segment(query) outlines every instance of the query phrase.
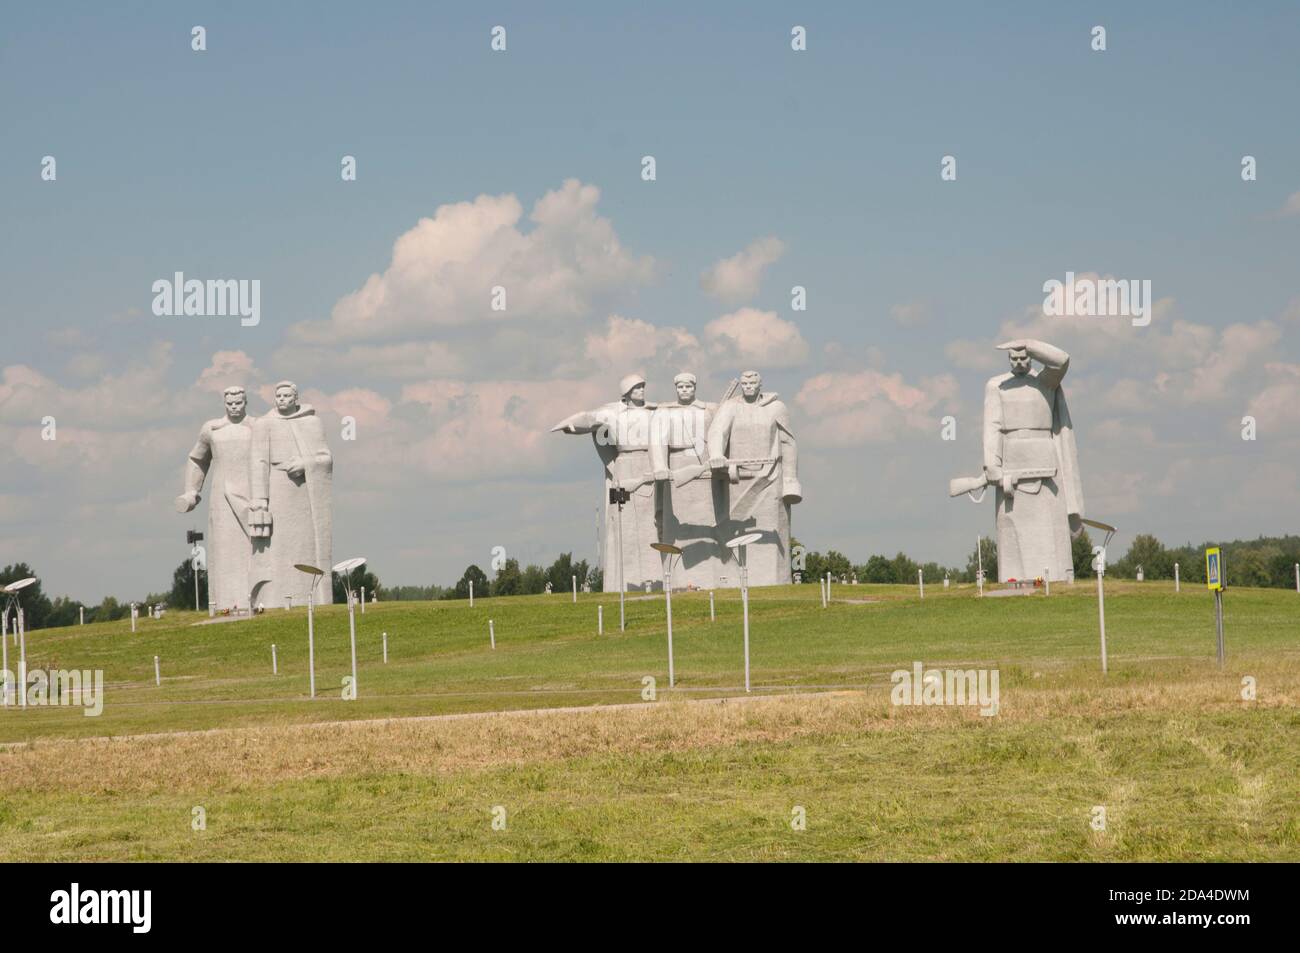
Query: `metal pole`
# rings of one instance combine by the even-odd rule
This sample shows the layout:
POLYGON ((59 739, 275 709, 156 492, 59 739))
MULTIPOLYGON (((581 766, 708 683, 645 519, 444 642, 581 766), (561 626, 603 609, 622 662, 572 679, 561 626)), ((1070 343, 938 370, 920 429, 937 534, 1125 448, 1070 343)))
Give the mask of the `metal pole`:
POLYGON ((495 649, 494 621, 490 619, 489 624, 490 645, 493 650, 495 649))
POLYGON ((79 624, 84 626, 84 606, 79 607, 79 624))
POLYGON ((670 688, 675 687, 675 679, 672 630, 671 587, 671 572, 672 554, 663 554, 664 572, 664 583, 666 598, 668 657, 670 688))
POLYGON ((472 609, 474 605, 474 583, 471 578, 469 581, 469 607, 472 609))
POLYGON ((132 633, 136 633, 137 611, 136 605, 133 602, 130 607, 131 629, 132 633))
POLYGON ((308 606, 309 665, 310 698, 315 699, 314 648, 314 599, 315 579, 309 591, 308 606))
POLYGON ((3 692, 3 705, 9 705, 10 689, 8 662, 8 606, 6 605, 0 616, 0 644, 3 648, 3 660, 0 664, 2 668, 4 681, 3 692))
POLYGON ((618 570, 620 625, 620 632, 625 631, 625 609, 624 600, 625 590, 624 559, 621 529, 621 517, 623 504, 619 503, 617 507, 616 524, 616 543, 618 550, 618 570))
POLYGON ((918 583, 920 599, 924 600, 924 591, 923 570, 918 569, 918 583))
POLYGON ((1097 576, 1097 583, 1100 631, 1101 661, 1103 674, 1106 674, 1108 670, 1105 625, 1103 580, 1104 576, 1104 569, 1099 569, 1097 576))
POLYGON ((1215 589, 1215 596, 1217 640, 1217 657, 1220 668, 1224 667, 1225 659, 1224 626, 1223 619, 1222 590, 1215 589))
POLYGON ((577 592, 576 573, 572 577, 573 604, 577 604, 577 592))
POLYGON ((1297 593, 1300 593, 1300 563, 1295 564, 1296 588, 1297 593))
POLYGON ((159 656, 155 655, 154 657, 155 669, 155 676, 156 686, 160 687, 161 684, 159 656))
POLYGON ((356 647, 355 614, 356 596, 350 589, 348 598, 350 633, 351 655, 352 685, 353 693, 352 700, 356 700, 358 696, 357 691, 358 687, 357 680, 356 647))
POLYGON ((361 614, 365 614, 366 600, 365 588, 364 586, 360 588, 361 604, 361 614))
POLYGON ((273 643, 271 646, 273 669, 273 675, 278 675, 278 662, 276 645, 273 643))
POLYGON ((598 635, 603 635, 603 606, 598 606, 598 635))
POLYGON ((748 596, 746 546, 741 546, 740 549, 743 626, 745 679, 745 692, 750 693, 750 660, 748 596))
POLYGON ((830 572, 826 572, 826 584, 825 593, 826 603, 828 604, 831 598, 831 593, 832 577, 830 572))
POLYGON ((195 598, 195 606, 196 612, 199 611, 199 580, 198 575, 199 571, 197 566, 195 557, 192 556, 191 562, 192 572, 194 576, 195 598))
POLYGON ((979 594, 982 598, 983 593, 984 575, 982 567, 982 536, 977 536, 977 579, 979 594))
POLYGON ((383 659, 383 663, 388 664, 388 644, 387 635, 386 631, 382 633, 383 659))
POLYGON ((711 589, 709 593, 710 603, 710 616, 711 622, 716 620, 715 612, 714 591, 711 589))
POLYGON ((26 688, 27 670, 25 658, 25 615, 20 605, 17 609, 17 632, 20 651, 20 707, 27 708, 27 693, 26 688))
POLYGON ((1180 593, 1180 568, 1178 563, 1176 562, 1174 566, 1175 582, 1175 589, 1176 593, 1180 593))

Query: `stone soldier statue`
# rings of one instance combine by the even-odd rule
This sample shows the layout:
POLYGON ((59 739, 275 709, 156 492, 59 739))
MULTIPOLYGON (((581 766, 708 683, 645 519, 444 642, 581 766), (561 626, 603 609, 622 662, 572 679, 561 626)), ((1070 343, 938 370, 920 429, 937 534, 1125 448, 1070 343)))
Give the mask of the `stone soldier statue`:
POLYGON ((253 422, 250 479, 251 505, 249 521, 253 545, 250 574, 254 604, 283 605, 289 596, 295 605, 305 604, 315 582, 314 598, 317 604, 332 604, 332 455, 327 445, 322 423, 311 406, 299 403, 297 385, 284 380, 275 387, 275 408, 253 422), (324 576, 313 577, 294 568, 301 562, 324 570, 324 576))
POLYGON ((604 591, 618 592, 620 567, 626 588, 648 590, 663 581, 659 555, 649 545, 658 541, 658 496, 649 459, 651 417, 654 406, 645 401, 645 378, 639 374, 628 374, 620 383, 621 399, 604 405, 592 411, 575 414, 555 426, 551 431, 572 434, 591 434, 605 471, 604 526, 604 591), (621 490, 629 494, 620 514, 618 504, 610 499, 610 490, 621 490))
POLYGON ((986 382, 983 429, 984 481, 996 487, 996 520, 999 581, 1032 579, 1049 572, 1052 580, 1074 580, 1070 537, 1079 535, 1084 508, 1075 437, 1061 382, 1070 365, 1067 352, 1038 340, 1018 339, 997 346, 1008 352, 1011 370, 986 382), (1030 360, 1040 361, 1042 369, 1034 373, 1030 360))
MULTIPOLYGON (((773 394, 762 394, 760 373, 750 370, 740 376, 740 394, 719 404, 706 437, 710 465, 714 472, 725 475, 729 485, 729 518, 720 528, 720 538, 724 541, 746 532, 759 532, 763 538, 747 547, 747 561, 750 586, 771 585, 791 582, 790 549, 790 525, 791 505, 802 501, 802 492, 797 473, 797 446, 791 430, 788 408, 773 394)), ((728 565, 726 575, 733 584, 739 585, 739 565, 728 565)), ((727 564, 734 562, 734 551, 727 550, 727 564)))
POLYGON ((679 567, 674 570, 674 585, 712 588, 717 585, 724 552, 718 537, 719 514, 726 514, 726 482, 719 476, 715 478, 708 464, 707 434, 716 406, 696 399, 697 382, 694 373, 684 372, 673 378, 678 400, 671 404, 660 404, 653 413, 650 452, 651 465, 661 493, 661 539, 683 549, 679 567))
POLYGON ((225 416, 207 421, 203 426, 186 464, 184 491, 176 500, 177 512, 193 511, 201 499, 200 494, 214 464, 216 472, 211 474, 212 493, 209 501, 207 562, 209 603, 217 612, 248 605, 250 596, 249 569, 251 547, 248 525, 248 515, 250 503, 249 468, 252 429, 247 419, 247 397, 244 387, 232 386, 224 390, 225 416))

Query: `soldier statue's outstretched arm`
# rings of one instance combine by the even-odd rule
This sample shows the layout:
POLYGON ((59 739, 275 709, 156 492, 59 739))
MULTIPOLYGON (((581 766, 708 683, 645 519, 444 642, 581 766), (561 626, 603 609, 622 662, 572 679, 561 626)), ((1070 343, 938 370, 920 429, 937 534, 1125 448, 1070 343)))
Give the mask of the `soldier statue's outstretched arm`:
POLYGON ((176 498, 176 507, 179 512, 188 512, 194 508, 201 499, 200 494, 206 479, 212 460, 211 429, 209 424, 204 424, 196 443, 189 453, 185 469, 185 482, 183 494, 176 498))

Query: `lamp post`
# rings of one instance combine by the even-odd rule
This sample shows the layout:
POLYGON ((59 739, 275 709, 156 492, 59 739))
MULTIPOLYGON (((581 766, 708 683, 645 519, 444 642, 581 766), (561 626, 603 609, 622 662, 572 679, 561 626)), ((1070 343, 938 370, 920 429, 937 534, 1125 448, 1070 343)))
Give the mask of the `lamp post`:
POLYGON ((191 566, 194 577, 195 607, 196 612, 200 610, 199 601, 199 571, 204 568, 205 561, 203 548, 198 545, 204 538, 204 533, 190 529, 186 535, 186 541, 191 547, 191 566))
POLYGON ((675 687, 671 596, 672 590, 671 577, 673 560, 680 557, 684 551, 680 548, 668 543, 657 542, 649 545, 660 553, 664 576, 664 587, 666 600, 667 638, 670 688, 675 687))
POLYGON ((624 504, 630 501, 631 495, 628 490, 616 486, 609 489, 609 501, 617 505, 616 526, 616 544, 618 552, 618 575, 620 618, 620 632, 625 631, 625 590, 624 561, 621 528, 621 515, 624 504))
POLYGON ((309 653, 309 675, 310 697, 315 699, 314 646, 314 593, 320 577, 324 575, 324 570, 308 564, 295 564, 295 568, 307 574, 312 577, 308 598, 308 631, 309 653))
POLYGON ((740 568, 743 624, 744 665, 745 692, 750 693, 749 611, 748 606, 748 582, 746 552, 746 546, 762 538, 760 533, 752 532, 740 536, 727 542, 726 547, 737 550, 740 568))
POLYGON ((1106 558, 1106 549, 1116 530, 1115 526, 1086 518, 1081 520, 1084 524, 1103 531, 1105 535, 1102 545, 1098 548, 1093 565, 1097 576, 1101 661, 1103 674, 1107 673, 1108 665, 1105 626, 1104 603, 1104 578, 1106 558))
POLYGON ((358 696, 357 687, 356 636, 355 616, 356 596, 351 584, 350 575, 352 570, 365 564, 365 557, 356 557, 339 563, 333 567, 333 572, 343 573, 348 599, 349 622, 350 632, 352 686, 353 691, 352 700, 356 700, 358 696))
MULTIPOLYGON (((18 593, 23 589, 37 582, 36 577, 27 577, 8 584, 1 591, 6 595, 3 616, 6 620, 12 608, 15 614, 15 630, 20 648, 19 675, 19 697, 20 707, 26 707, 25 623, 24 616, 18 593)), ((9 684, 7 660, 7 640, 4 652, 4 704, 9 705, 9 684)), ((4 640, 4 635, 0 632, 0 640, 4 640)))

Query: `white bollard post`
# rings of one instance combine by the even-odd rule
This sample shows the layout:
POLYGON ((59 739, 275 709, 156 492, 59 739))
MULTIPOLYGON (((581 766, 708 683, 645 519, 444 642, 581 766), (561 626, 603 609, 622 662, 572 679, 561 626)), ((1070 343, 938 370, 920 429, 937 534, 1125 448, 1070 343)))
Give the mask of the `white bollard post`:
POLYGON ((495 647, 494 622, 490 618, 489 623, 490 646, 494 651, 495 647))
POLYGON ((716 621, 714 595, 714 590, 710 590, 709 594, 710 602, 710 616, 711 622, 716 621))
POLYGON ((572 576, 572 590, 573 596, 572 600, 575 605, 577 602, 577 589, 576 574, 572 576))
POLYGON ((469 605, 472 610, 474 603, 474 584, 472 578, 469 582, 469 605))
POLYGON ((0 677, 4 678, 3 693, 3 705, 7 706, 10 702, 10 684, 8 664, 8 615, 6 606, 4 613, 0 615, 0 646, 3 650, 3 658, 0 662, 0 677))
POLYGON ((383 659, 383 663, 387 665, 388 659, 388 644, 387 635, 386 631, 382 633, 383 659))
POLYGON ((603 606, 598 606, 598 635, 603 635, 603 606))
POLYGON ((360 587, 361 605, 361 613, 364 614, 366 606, 366 592, 364 587, 360 587))
POLYGON ((1297 593, 1300 593, 1300 563, 1295 564, 1296 589, 1297 593))
POLYGON ((273 671, 273 675, 278 675, 278 662, 276 644, 272 643, 271 648, 273 671))
POLYGON ((1045 595, 1050 596, 1050 568, 1044 570, 1044 574, 1045 595))
POLYGON ((155 655, 154 657, 155 669, 155 676, 156 686, 160 687, 161 684, 159 656, 155 655))
POLYGON ((918 583, 920 599, 924 600, 924 593, 923 570, 918 569, 918 583))
POLYGON ((292 595, 286 595, 286 600, 285 611, 290 611, 292 604, 292 595))
POLYGON ((84 606, 79 608, 79 624, 84 626, 84 606))
POLYGON ((828 604, 831 598, 831 594, 832 576, 828 571, 826 574, 826 586, 825 593, 827 604, 828 604))
POLYGON ((131 629, 132 633, 136 633, 137 613, 137 606, 132 602, 130 609, 131 629))
POLYGON ((1180 593, 1180 568, 1178 563, 1176 562, 1174 566, 1175 584, 1175 592, 1180 593))

